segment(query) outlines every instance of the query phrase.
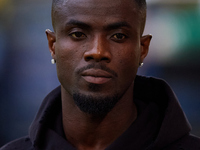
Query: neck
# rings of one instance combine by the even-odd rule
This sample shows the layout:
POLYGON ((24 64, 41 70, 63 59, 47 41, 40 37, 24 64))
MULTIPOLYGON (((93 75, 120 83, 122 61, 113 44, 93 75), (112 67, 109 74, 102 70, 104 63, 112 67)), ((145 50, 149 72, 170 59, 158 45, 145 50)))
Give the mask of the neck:
POLYGON ((63 126, 66 137, 69 142, 79 150, 97 150, 104 149, 120 136, 123 132, 127 130, 128 128, 137 117, 137 110, 135 105, 133 101, 133 85, 126 93, 118 102, 112 110, 108 114, 103 117, 94 116, 83 112, 74 104, 72 98, 68 97, 68 93, 62 87, 62 102, 63 122, 63 126))

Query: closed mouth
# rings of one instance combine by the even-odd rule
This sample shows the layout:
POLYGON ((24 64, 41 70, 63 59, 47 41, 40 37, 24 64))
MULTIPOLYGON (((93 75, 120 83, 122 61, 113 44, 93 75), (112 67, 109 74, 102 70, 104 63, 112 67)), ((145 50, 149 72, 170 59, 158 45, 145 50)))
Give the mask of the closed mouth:
POLYGON ((95 84, 103 84, 111 80, 113 77, 111 74, 103 70, 99 69, 89 69, 84 71, 83 71, 82 75, 81 73, 82 76, 87 82, 95 84))
POLYGON ((90 76, 98 78, 98 77, 107 78, 112 78, 112 75, 109 73, 103 70, 99 69, 90 69, 83 71, 84 72, 80 75, 85 76, 90 76))

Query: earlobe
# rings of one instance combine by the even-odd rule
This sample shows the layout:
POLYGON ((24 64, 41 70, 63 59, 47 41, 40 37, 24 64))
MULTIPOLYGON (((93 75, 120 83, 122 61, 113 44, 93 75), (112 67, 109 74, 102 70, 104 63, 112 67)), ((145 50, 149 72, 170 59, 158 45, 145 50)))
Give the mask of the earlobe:
POLYGON ((55 33, 50 30, 51 29, 46 29, 46 31, 45 32, 47 37, 49 50, 53 59, 55 59, 55 44, 56 40, 55 33))
POLYGON ((145 57, 147 56, 149 49, 150 44, 152 37, 152 35, 144 35, 146 36, 142 36, 141 39, 141 50, 140 59, 140 63, 142 63, 143 62, 145 57))

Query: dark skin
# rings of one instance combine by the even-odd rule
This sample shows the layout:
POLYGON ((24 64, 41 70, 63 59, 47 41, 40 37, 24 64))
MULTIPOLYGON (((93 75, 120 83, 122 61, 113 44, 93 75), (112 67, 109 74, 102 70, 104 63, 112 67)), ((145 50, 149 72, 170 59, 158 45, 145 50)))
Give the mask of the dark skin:
POLYGON ((52 57, 56 60, 57 72, 59 80, 61 84, 62 108, 63 116, 63 126, 66 137, 73 146, 80 150, 103 150, 115 140, 134 122, 137 117, 137 109, 133 101, 133 94, 134 81, 139 65, 147 55, 151 39, 151 35, 141 36, 141 17, 138 12, 136 5, 132 0, 67 0, 59 9, 58 15, 54 29, 55 31, 46 30, 49 47, 52 57), (75 90, 82 94, 95 97, 106 96, 111 96, 117 93, 121 96, 118 102, 111 111, 102 117, 86 113, 80 110, 74 102, 72 95, 75 90), (103 70, 94 68, 88 69, 82 72, 76 72, 81 68, 91 64, 99 65, 100 64, 105 66, 114 72, 114 74, 103 70), (89 84, 98 85, 98 89, 94 91, 89 88, 89 84))

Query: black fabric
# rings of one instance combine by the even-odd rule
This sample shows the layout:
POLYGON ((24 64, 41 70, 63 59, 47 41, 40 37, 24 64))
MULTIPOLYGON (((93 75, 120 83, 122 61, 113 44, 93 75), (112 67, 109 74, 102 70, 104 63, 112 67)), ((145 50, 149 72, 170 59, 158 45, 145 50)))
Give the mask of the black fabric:
POLYGON ((162 115, 157 105, 153 102, 151 102, 147 104, 141 101, 137 100, 135 100, 136 105, 138 110, 138 116, 137 118, 129 128, 129 129, 124 132, 116 141, 109 146, 106 150, 126 150, 130 149, 143 150, 150 146, 155 140, 160 128, 162 120, 162 115))
MULTIPOLYGON (((117 139, 109 146, 105 150, 159 150, 175 150, 179 149, 186 150, 200 150, 200 139, 194 136, 189 133, 191 129, 189 124, 173 92, 167 84, 162 80, 153 78, 149 78, 137 76, 135 81, 134 90, 134 100, 136 104, 138 111, 138 117, 128 129, 117 139)), ((50 93, 44 100, 35 119, 30 127, 29 132, 29 136, 18 139, 3 146, 0 150, 62 150, 75 150, 75 148, 69 143, 65 137, 63 130, 62 122, 61 101, 61 94, 60 87, 58 87, 50 93)))

